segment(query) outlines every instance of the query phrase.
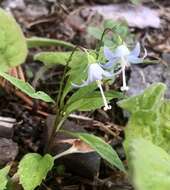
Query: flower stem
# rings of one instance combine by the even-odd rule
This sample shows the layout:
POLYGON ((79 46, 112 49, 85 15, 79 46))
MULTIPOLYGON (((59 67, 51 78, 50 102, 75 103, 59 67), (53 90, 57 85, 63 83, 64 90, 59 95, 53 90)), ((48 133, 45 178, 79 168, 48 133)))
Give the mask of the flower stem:
POLYGON ((122 58, 121 63, 122 70, 121 68, 122 72, 122 74, 123 86, 121 87, 121 91, 127 91, 129 88, 126 83, 126 73, 125 72, 127 63, 126 62, 124 58, 122 58))
POLYGON ((103 101, 104 105, 104 110, 106 111, 112 108, 110 107, 112 106, 108 105, 108 103, 104 94, 103 88, 102 87, 101 82, 102 81, 98 80, 96 82, 100 90, 103 101))

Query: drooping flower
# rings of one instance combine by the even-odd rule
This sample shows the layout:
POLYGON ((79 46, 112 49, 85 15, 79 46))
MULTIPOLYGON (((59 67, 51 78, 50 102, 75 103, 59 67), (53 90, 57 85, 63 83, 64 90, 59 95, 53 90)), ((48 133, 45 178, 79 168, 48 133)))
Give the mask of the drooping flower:
POLYGON ((142 63, 147 54, 146 49, 144 55, 142 58, 139 57, 141 49, 139 43, 137 43, 135 47, 132 51, 129 51, 129 50, 125 44, 121 45, 116 48, 115 52, 112 52, 108 47, 104 47, 104 54, 106 58, 108 61, 104 66, 103 64, 103 68, 108 69, 112 69, 114 65, 118 62, 120 63, 122 74, 123 86, 121 88, 122 91, 125 91, 129 89, 130 88, 126 85, 126 81, 125 72, 126 67, 130 66, 130 64, 135 64, 142 63))
POLYGON ((96 82, 98 87, 100 90, 104 105, 104 110, 112 109, 111 108, 111 107, 108 103, 104 94, 104 92, 102 86, 102 80, 105 79, 113 78, 113 74, 110 72, 106 71, 97 63, 91 63, 93 64, 89 64, 88 69, 88 75, 87 80, 83 82, 83 83, 79 85, 75 84, 71 84, 74 85, 72 86, 77 88, 86 86, 94 82, 96 82))

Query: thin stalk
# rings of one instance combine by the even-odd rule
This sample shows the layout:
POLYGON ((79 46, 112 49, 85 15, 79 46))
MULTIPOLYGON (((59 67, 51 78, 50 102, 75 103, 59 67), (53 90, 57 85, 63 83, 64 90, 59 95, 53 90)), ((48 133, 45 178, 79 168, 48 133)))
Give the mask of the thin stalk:
POLYGON ((114 27, 112 28, 108 28, 104 29, 104 31, 103 32, 100 40, 97 48, 96 49, 96 59, 100 58, 99 57, 99 52, 103 42, 103 39, 105 35, 107 32, 111 32, 116 35, 120 38, 120 37, 114 30, 113 32, 114 27))
POLYGON ((97 84, 100 90, 103 101, 104 105, 104 110, 106 111, 110 109, 112 108, 110 107, 112 106, 108 105, 108 103, 104 94, 104 93, 103 89, 101 85, 101 81, 97 80, 99 81, 96 81, 97 84))
POLYGON ((66 75, 67 70, 68 70, 69 65, 70 61, 71 63, 72 57, 77 49, 79 48, 82 49, 80 46, 76 46, 71 53, 66 63, 66 65, 64 69, 63 75, 60 83, 59 92, 57 98, 56 104, 58 109, 60 109, 60 108, 62 104, 62 102, 60 102, 60 101, 62 94, 64 83, 64 82, 66 75))
POLYGON ((123 86, 121 88, 122 91, 127 91, 129 88, 126 83, 126 72, 125 74, 126 70, 126 66, 127 64, 124 58, 122 58, 121 61, 121 65, 122 69, 121 67, 122 73, 122 81, 123 79, 122 83, 123 81, 123 86))
POLYGON ((61 153, 56 155, 53 157, 54 159, 55 160, 66 155, 74 153, 77 153, 77 149, 73 146, 71 147, 65 151, 61 153))
POLYGON ((68 67, 73 55, 75 52, 77 48, 77 46, 76 46, 71 53, 71 54, 68 59, 66 63, 66 65, 64 69, 63 75, 60 83, 59 92, 57 98, 56 104, 59 108, 59 103, 61 96, 64 83, 65 77, 68 67))
POLYGON ((56 136, 56 134, 59 130, 64 122, 68 116, 69 115, 63 115, 61 106, 62 104, 61 100, 59 99, 61 98, 64 84, 65 77, 68 67, 73 55, 75 52, 77 48, 83 49, 81 47, 77 46, 76 46, 71 53, 66 63, 66 65, 64 69, 63 75, 60 83, 59 91, 56 102, 56 116, 52 132, 50 137, 49 140, 48 144, 45 149, 45 152, 49 152, 53 144, 53 142, 56 136))
POLYGON ((108 28, 106 28, 106 30, 105 28, 103 32, 100 40, 97 48, 96 49, 96 59, 100 58, 99 57, 99 52, 102 45, 103 39, 105 35, 106 32, 108 32, 108 28))

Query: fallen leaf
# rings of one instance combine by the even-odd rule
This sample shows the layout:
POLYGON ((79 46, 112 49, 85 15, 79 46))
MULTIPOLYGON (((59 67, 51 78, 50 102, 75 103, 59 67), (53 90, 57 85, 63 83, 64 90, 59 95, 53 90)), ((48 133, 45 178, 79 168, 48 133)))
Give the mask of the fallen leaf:
POLYGON ((86 153, 96 151, 90 147, 90 146, 79 139, 67 139, 58 141, 60 143, 66 143, 72 145, 72 149, 74 147, 75 152, 84 153, 86 153))

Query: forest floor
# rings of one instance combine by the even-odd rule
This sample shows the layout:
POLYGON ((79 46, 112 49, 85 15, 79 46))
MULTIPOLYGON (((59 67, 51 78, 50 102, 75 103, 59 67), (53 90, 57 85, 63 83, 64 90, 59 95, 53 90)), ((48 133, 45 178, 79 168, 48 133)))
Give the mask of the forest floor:
MULTIPOLYGON (((0 6, 12 12, 27 37, 38 36, 64 40, 74 44, 93 49, 98 41, 88 35, 87 28, 92 25, 100 28, 103 18, 100 14, 91 12, 88 7, 116 5, 108 0, 89 1, 81 0, 63 1, 59 2, 47 0, 2 0, 0 6)), ((1 132, 1 125, 0 128, 0 164, 3 165, 12 160, 13 172, 16 171, 17 165, 22 156, 29 152, 37 152, 43 154, 44 147, 47 137, 48 128, 52 125, 54 112, 52 107, 39 101, 35 101, 15 91, 11 86, 6 83, 5 87, 1 87, 0 92, 0 120, 3 118, 13 118, 11 131, 7 132, 1 132), (1 146, 6 147, 6 150, 10 151, 11 155, 2 155, 1 146)), ((136 41, 140 41, 147 50, 149 58, 160 64, 150 64, 131 67, 128 72, 128 83, 131 89, 126 95, 134 95, 140 92, 150 84, 156 82, 164 82, 169 88, 170 84, 170 76, 168 73, 170 69, 170 2, 167 0, 162 1, 146 1, 143 5, 157 12, 160 24, 151 19, 148 13, 148 22, 146 25, 145 20, 139 19, 141 24, 134 26, 133 19, 128 22, 130 32, 135 36, 136 41), (145 79, 141 81, 141 71, 145 79)), ((95 153, 88 153, 86 154, 77 154, 67 156, 57 161, 56 165, 47 178, 38 189, 43 190, 58 190, 91 190, 89 189, 98 190, 129 190, 133 188, 125 175, 115 169, 110 169, 108 165, 95 153)), ((109 142, 118 153, 121 159, 126 163, 125 153, 124 152, 122 142, 124 138, 124 130, 127 120, 123 111, 117 106, 115 101, 112 101, 112 108, 109 112, 105 112, 101 109, 92 112, 84 113, 74 113, 64 125, 64 127, 69 128, 75 131, 88 131, 103 137, 108 142, 109 142), (111 129, 108 132, 107 128, 111 129)), ((42 89, 49 94, 54 96, 59 86, 58 81, 61 77, 63 72, 63 67, 55 67, 47 71, 41 78, 41 80, 36 81, 36 74, 43 64, 33 61, 33 55, 43 50, 38 48, 30 50, 26 63, 22 65, 22 73, 28 82, 30 82, 38 90, 42 89)), ((122 83, 120 76, 110 88, 119 89, 122 83)), ((60 152, 66 148, 65 146, 55 146, 52 154, 60 152)), ((58 51, 62 48, 51 47, 50 51, 58 51)), ((170 88, 167 92, 166 97, 170 99, 170 88)), ((64 138, 59 135, 57 138, 64 138)), ((121 2, 127 5, 127 2, 121 2)))

